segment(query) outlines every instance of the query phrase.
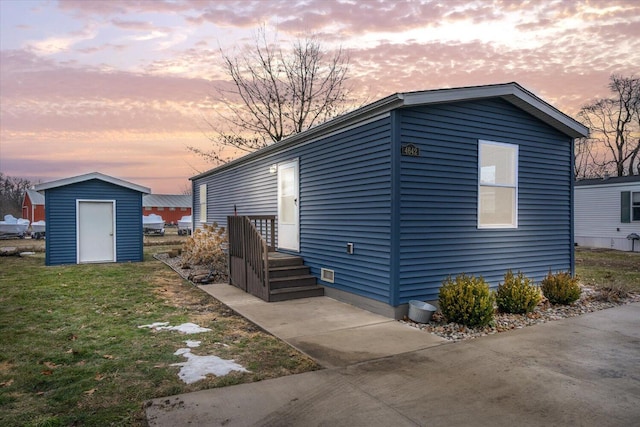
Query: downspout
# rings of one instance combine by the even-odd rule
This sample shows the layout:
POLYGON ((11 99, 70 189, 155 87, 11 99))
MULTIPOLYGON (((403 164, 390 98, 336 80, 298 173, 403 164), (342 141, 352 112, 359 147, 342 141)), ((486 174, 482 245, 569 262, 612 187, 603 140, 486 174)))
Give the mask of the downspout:
POLYGON ((401 168, 400 145, 401 140, 400 129, 401 115, 399 110, 394 110, 390 112, 391 139, 390 144, 390 176, 391 180, 390 191, 390 253, 390 295, 389 302, 392 307, 396 307, 399 305, 400 281, 400 202, 401 195, 400 176, 401 168))
POLYGON ((571 152, 570 159, 570 268, 572 277, 575 277, 575 250, 574 227, 574 186, 575 178, 574 174, 575 160, 574 154, 575 146, 575 139, 570 139, 571 152))

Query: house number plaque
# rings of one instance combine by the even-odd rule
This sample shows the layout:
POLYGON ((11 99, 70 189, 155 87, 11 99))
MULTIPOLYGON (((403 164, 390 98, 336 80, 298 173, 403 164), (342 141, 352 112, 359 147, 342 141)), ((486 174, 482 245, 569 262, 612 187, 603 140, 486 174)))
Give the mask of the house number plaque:
POLYGON ((401 155, 404 156, 419 157, 420 155, 420 151, 419 147, 418 147, 413 144, 406 144, 401 146, 401 155))

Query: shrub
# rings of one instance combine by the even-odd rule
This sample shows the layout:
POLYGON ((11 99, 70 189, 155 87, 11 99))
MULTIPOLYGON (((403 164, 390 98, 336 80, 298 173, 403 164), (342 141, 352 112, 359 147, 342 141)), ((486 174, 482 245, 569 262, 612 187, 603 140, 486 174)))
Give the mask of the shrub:
POLYGON ((443 314, 448 320, 465 325, 470 327, 487 325, 493 321, 494 309, 494 295, 490 292, 489 287, 482 277, 469 276, 462 274, 452 280, 451 276, 444 280, 439 292, 439 305, 443 314))
POLYGON ((605 286, 598 288, 598 292, 594 298, 599 301, 603 301, 617 303, 629 297, 629 292, 623 287, 619 285, 613 285, 609 286, 605 286))
POLYGON ((541 281, 541 289, 545 297, 553 304, 558 304, 567 305, 575 301, 580 297, 581 291, 577 278, 573 278, 569 272, 558 272, 553 275, 550 271, 547 276, 541 281))
POLYGON ((496 301, 498 309, 502 312, 519 314, 531 312, 541 300, 540 289, 534 285, 532 280, 527 277, 520 271, 515 276, 510 269, 504 276, 504 282, 498 286, 496 294, 496 301))
POLYGON ((224 227, 219 227, 214 221, 213 225, 204 224, 202 229, 196 229, 190 237, 184 243, 182 249, 182 261, 183 265, 203 265, 210 269, 222 272, 226 272, 227 260, 227 256, 223 249, 227 244, 227 239, 224 227))

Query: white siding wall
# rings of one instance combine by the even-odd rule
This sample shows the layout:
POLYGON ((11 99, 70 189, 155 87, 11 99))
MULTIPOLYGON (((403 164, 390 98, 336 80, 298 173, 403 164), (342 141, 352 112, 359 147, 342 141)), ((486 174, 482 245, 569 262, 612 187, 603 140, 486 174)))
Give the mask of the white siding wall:
MULTIPOLYGON (((640 220, 629 223, 621 223, 621 192, 625 191, 640 192, 640 183, 619 183, 619 184, 575 186, 574 209, 574 234, 575 242, 581 246, 608 248, 626 251, 630 251, 632 247, 631 241, 626 238, 630 233, 640 233, 640 220)), ((635 251, 640 252, 640 242, 636 241, 635 246, 635 251)))

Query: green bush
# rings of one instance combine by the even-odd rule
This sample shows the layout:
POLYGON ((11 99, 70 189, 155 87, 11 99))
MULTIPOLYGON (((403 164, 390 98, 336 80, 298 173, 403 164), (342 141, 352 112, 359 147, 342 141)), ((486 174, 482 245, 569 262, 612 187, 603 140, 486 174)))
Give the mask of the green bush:
POLYGON ((445 317, 450 321, 462 324, 470 327, 487 325, 493 321, 494 311, 494 294, 490 292, 489 287, 482 277, 469 276, 462 274, 452 280, 451 276, 444 280, 442 286, 439 291, 439 307, 445 317))
POLYGON ((510 269, 504 276, 504 282, 498 286, 496 294, 496 301, 498 309, 502 312, 519 314, 526 313, 533 311, 541 299, 540 289, 534 285, 532 280, 527 277, 520 271, 515 276, 510 269))
POLYGON ((541 281, 541 289, 545 297, 553 304, 560 304, 567 305, 575 301, 580 297, 581 291, 577 278, 573 278, 569 272, 558 272, 553 275, 550 271, 547 276, 541 281))

